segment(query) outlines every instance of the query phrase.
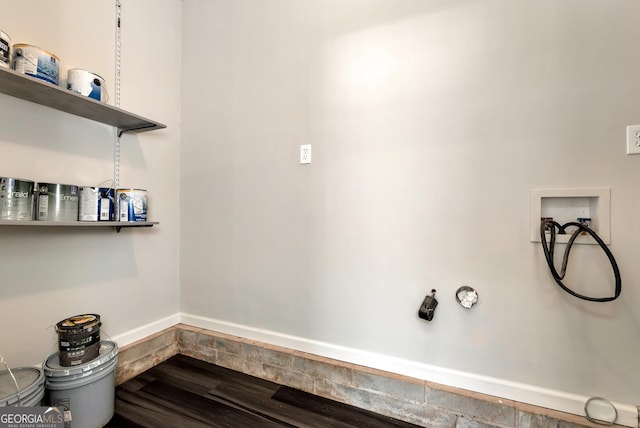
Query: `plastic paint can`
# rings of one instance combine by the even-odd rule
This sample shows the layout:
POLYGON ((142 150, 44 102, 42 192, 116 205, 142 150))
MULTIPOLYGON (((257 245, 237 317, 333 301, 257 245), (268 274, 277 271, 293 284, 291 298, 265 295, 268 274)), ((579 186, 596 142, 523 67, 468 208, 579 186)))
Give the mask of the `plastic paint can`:
POLYGON ((100 345, 100 316, 96 314, 84 314, 71 317, 61 321, 56 324, 56 331, 58 335, 59 361, 61 366, 68 367, 83 364, 92 360, 98 356, 100 345))
POLYGON ((73 92, 96 100, 102 102, 106 102, 108 99, 105 86, 105 80, 98 75, 83 69, 74 68, 68 70, 67 89, 73 92))
POLYGON ((37 220, 46 221, 77 221, 78 217, 78 186, 74 185, 47 183, 38 183, 37 192, 38 196, 37 203, 37 220))
POLYGON ((11 62, 11 39, 7 34, 0 30, 0 67, 10 68, 11 62))
POLYGON ((94 187, 86 187, 79 187, 79 207, 78 220, 83 221, 115 221, 114 200, 114 189, 110 188, 94 187))
POLYGON ((143 222, 147 221, 147 191, 139 189, 118 189, 116 192, 116 198, 118 217, 118 221, 133 222, 143 222))
POLYGON ((99 350, 99 355, 92 361, 72 367, 60 366, 59 353, 53 353, 45 360, 43 367, 45 374, 45 405, 64 408, 65 417, 65 427, 80 428, 97 428, 105 426, 113 416, 115 408, 115 369, 117 362, 118 347, 115 342, 107 341, 102 341, 99 350))
POLYGON ((11 374, 8 370, 0 371, 0 407, 31 407, 40 406, 45 394, 45 377, 44 372, 41 368, 35 367, 22 367, 20 368, 11 369, 11 374), (18 385, 19 391, 18 391, 11 375, 12 373, 18 385))
POLYGON ((0 177, 0 220, 33 220, 34 183, 33 181, 4 177, 0 177))
POLYGON ((58 85, 59 81, 59 65, 60 61, 58 57, 49 52, 43 50, 38 47, 26 44, 15 44, 13 47, 13 67, 17 72, 38 78, 54 85, 58 85))

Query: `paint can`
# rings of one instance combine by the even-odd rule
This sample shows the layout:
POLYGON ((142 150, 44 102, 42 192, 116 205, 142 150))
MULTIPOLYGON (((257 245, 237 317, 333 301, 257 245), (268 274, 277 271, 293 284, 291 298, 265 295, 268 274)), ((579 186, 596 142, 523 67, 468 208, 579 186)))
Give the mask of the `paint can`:
POLYGON ((15 44, 13 47, 13 67, 17 72, 38 78, 54 85, 58 85, 59 81, 59 65, 60 61, 57 56, 49 52, 43 50, 38 47, 26 44, 15 44))
POLYGON ((42 368, 36 367, 22 367, 9 370, 0 371, 0 407, 31 407, 40 406, 45 394, 45 376, 42 368), (16 384, 13 379, 14 376, 17 383, 19 391, 16 388, 16 384))
POLYGON ((96 100, 102 102, 107 102, 108 97, 105 86, 105 81, 102 77, 98 75, 83 69, 74 68, 68 70, 67 88, 73 92, 96 100))
POLYGON ((33 220, 34 185, 34 181, 5 177, 0 177, 0 220, 33 220))
POLYGON ((0 30, 0 67, 10 68, 11 62, 11 39, 7 34, 0 30))
POLYGON ((37 190, 37 219, 43 221, 77 221, 78 217, 78 186, 74 185, 47 183, 38 183, 37 190))
POLYGON ((133 222, 142 222, 147 221, 147 191, 139 189, 118 189, 116 192, 116 198, 118 217, 118 221, 133 222))
POLYGON ((51 354, 45 361, 43 365, 45 376, 45 404, 49 406, 60 407, 64 408, 65 422, 65 428, 96 428, 105 426, 113 416, 115 408, 115 369, 117 362, 118 347, 115 342, 107 341, 102 341, 99 351, 99 356, 92 361, 84 364, 72 367, 61 367, 57 353, 51 354))
POLYGON ((90 361, 98 356, 100 345, 100 316, 96 314, 84 314, 71 317, 61 321, 56 324, 56 331, 58 335, 59 361, 60 365, 66 367, 80 365, 90 361))
POLYGON ((114 189, 110 188, 96 187, 89 187, 85 186, 79 188, 79 207, 78 220, 83 221, 115 221, 114 203, 114 189))

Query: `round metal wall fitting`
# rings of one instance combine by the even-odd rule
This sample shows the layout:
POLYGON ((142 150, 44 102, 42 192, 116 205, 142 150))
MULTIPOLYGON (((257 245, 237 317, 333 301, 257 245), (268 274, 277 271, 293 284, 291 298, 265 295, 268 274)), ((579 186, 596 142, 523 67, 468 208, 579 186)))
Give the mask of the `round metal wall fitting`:
POLYGON ((460 286, 456 292, 456 299, 460 305, 467 309, 471 307, 478 302, 478 295, 477 291, 473 288, 468 286, 460 286))

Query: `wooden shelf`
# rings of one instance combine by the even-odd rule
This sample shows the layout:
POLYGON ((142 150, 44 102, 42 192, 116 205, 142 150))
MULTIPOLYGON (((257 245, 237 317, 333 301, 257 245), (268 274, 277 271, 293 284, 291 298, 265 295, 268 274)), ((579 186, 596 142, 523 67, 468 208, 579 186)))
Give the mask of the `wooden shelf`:
POLYGON ((8 95, 71 114, 116 127, 121 132, 142 132, 166 128, 166 125, 150 120, 104 103, 99 102, 91 98, 79 95, 61 87, 53 85, 42 80, 28 76, 7 68, 0 67, 0 92, 8 95))

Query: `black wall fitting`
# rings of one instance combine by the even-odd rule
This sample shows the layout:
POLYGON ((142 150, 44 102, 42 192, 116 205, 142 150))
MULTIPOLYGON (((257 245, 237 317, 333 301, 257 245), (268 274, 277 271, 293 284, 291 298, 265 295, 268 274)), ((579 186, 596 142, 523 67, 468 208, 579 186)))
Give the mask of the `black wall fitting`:
POLYGON ((418 311, 419 317, 428 321, 431 321, 433 318, 435 309, 438 304, 438 302, 435 298, 436 289, 431 289, 431 295, 427 295, 423 301, 418 311))

